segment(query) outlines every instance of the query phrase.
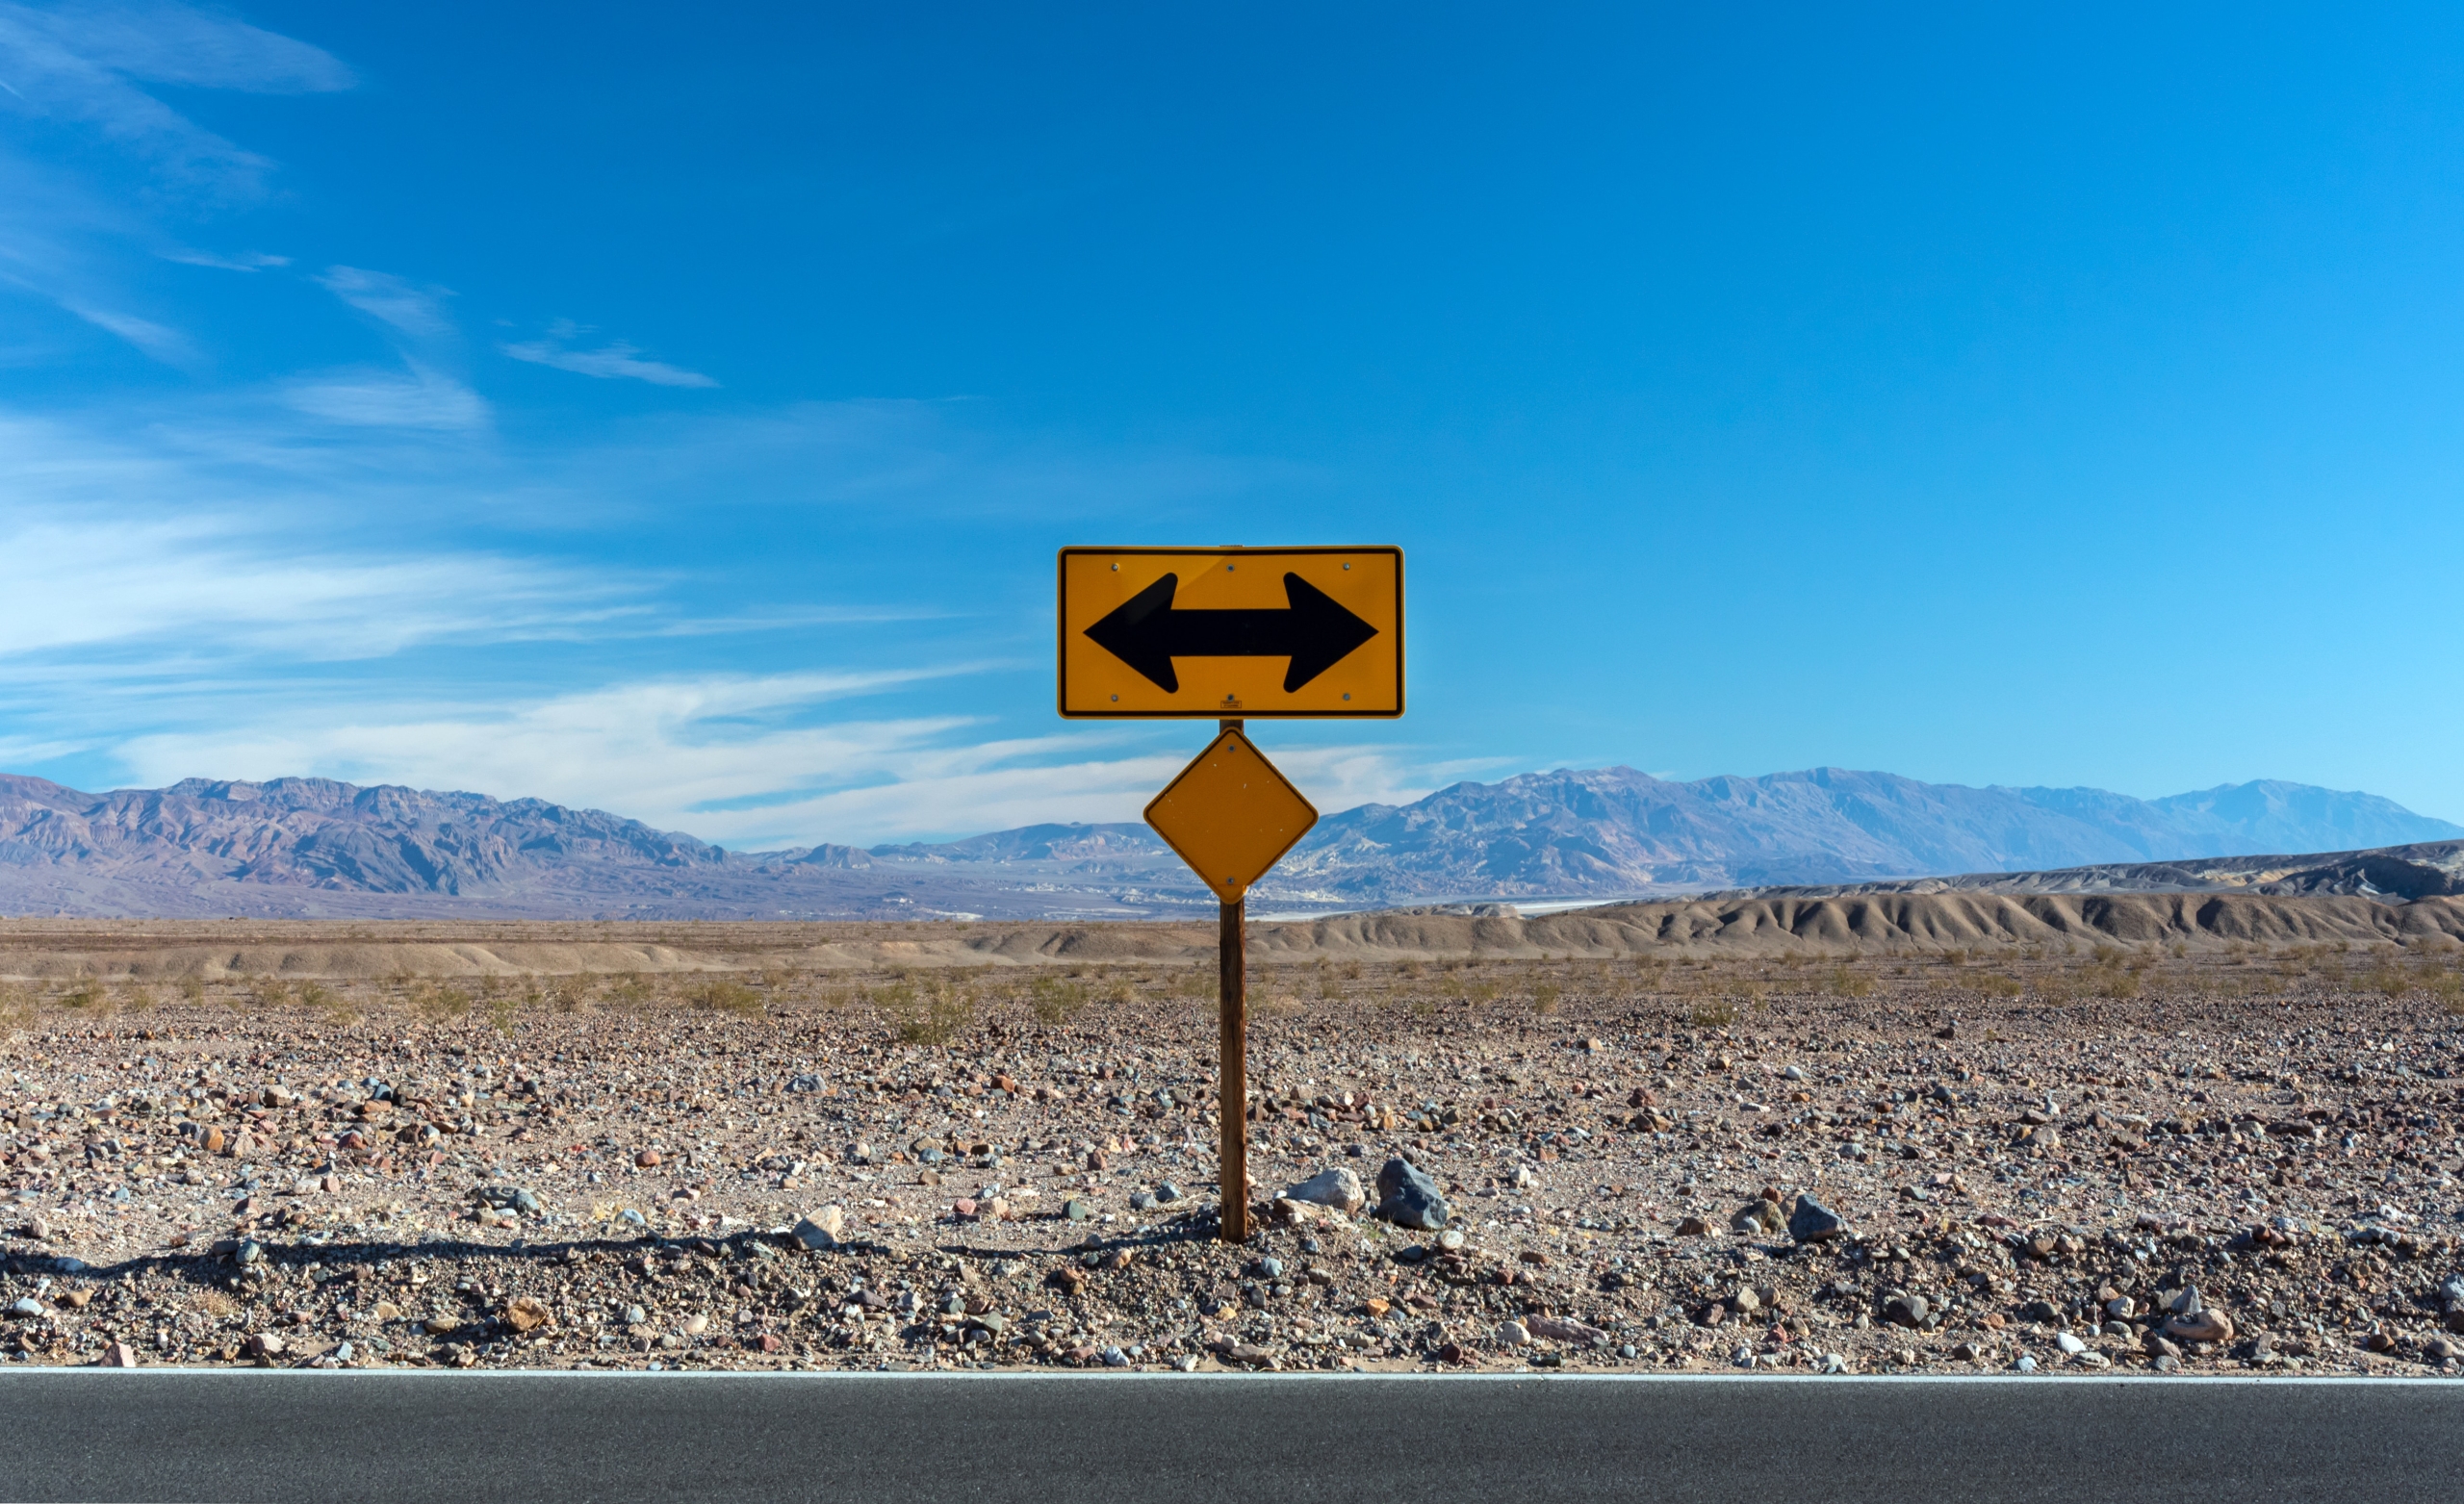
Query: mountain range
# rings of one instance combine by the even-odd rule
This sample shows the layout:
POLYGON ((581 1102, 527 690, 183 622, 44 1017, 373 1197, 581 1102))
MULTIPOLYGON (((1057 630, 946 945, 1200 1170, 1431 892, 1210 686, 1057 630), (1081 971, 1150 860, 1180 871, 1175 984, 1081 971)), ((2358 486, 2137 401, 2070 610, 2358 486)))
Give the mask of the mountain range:
MULTIPOLYGON (((1122 918, 1186 915, 1213 902, 1150 830, 1133 824, 1039 825, 948 842, 738 853, 612 814, 546 803, 291 777, 259 783, 189 779, 166 788, 86 793, 35 777, 0 775, 0 913, 37 915, 197 917, 881 918, 939 916, 1122 918)), ((1581 900, 1750 887, 1875 883, 1931 875, 2013 873, 2290 852, 2345 851, 2464 837, 2464 828, 2415 814, 2380 797, 2260 781, 2147 801, 2092 789, 1972 788, 1839 769, 1676 782, 1615 767, 1458 783, 1407 805, 1364 804, 1324 818, 1256 893, 1263 907, 1304 911, 1454 900, 1581 900)))

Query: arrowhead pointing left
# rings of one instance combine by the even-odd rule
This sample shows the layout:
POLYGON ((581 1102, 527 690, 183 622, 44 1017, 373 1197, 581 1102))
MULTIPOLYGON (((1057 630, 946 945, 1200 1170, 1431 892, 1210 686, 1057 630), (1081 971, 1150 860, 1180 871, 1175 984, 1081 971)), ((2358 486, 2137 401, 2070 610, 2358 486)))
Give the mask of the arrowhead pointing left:
POLYGON ((1283 686, 1285 693, 1294 693, 1378 634, 1378 629, 1295 573, 1287 573, 1284 579, 1292 618, 1289 635, 1293 650, 1283 686))
POLYGON ((1085 630, 1085 635, 1167 693, 1177 693, 1178 681, 1170 651, 1170 636, 1166 627, 1177 588, 1177 574, 1168 573, 1085 630))

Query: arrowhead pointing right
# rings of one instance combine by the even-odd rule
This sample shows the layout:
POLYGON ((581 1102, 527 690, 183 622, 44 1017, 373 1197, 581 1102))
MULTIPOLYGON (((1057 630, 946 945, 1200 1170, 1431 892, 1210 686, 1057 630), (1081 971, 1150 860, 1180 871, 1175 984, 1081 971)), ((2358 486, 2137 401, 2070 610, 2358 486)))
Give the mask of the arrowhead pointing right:
POLYGON ((1177 574, 1169 572, 1085 630, 1085 635, 1167 693, 1177 693, 1178 681, 1170 651, 1170 639, 1166 627, 1177 588, 1177 574))
POLYGON ((1377 628, 1295 573, 1286 573, 1285 582, 1292 620, 1289 638, 1294 646, 1283 686, 1285 693, 1296 691, 1378 634, 1377 628))

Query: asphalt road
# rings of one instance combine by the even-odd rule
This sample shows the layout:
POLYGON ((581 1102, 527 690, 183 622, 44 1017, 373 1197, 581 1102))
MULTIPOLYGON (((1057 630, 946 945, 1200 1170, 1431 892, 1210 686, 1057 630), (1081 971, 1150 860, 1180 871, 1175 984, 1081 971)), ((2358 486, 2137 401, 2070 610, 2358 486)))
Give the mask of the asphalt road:
POLYGON ((1568 1500, 1973 1501, 2390 1501, 2464 1499, 2464 1382, 2052 1379, 1917 1380, 1076 1376, 574 1375, 50 1370, 0 1374, 0 1495, 10 1499, 487 1500, 865 1499, 1234 1501, 1478 1500, 1493 1504, 1568 1500))

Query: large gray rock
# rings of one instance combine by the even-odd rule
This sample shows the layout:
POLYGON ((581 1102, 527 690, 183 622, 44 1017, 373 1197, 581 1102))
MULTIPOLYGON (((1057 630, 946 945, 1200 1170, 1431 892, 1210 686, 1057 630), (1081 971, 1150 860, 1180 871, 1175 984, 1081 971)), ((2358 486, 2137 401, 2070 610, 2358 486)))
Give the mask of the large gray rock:
POLYGON ((1376 1215, 1400 1226, 1427 1230, 1443 1229, 1451 1212, 1434 1182, 1429 1176, 1399 1156, 1386 1160, 1377 1175, 1378 1205, 1376 1215))
POLYGON ((1821 1205, 1810 1192, 1799 1195, 1787 1224, 1789 1236, 1800 1244, 1825 1241, 1844 1236, 1850 1230, 1844 1219, 1821 1205))

